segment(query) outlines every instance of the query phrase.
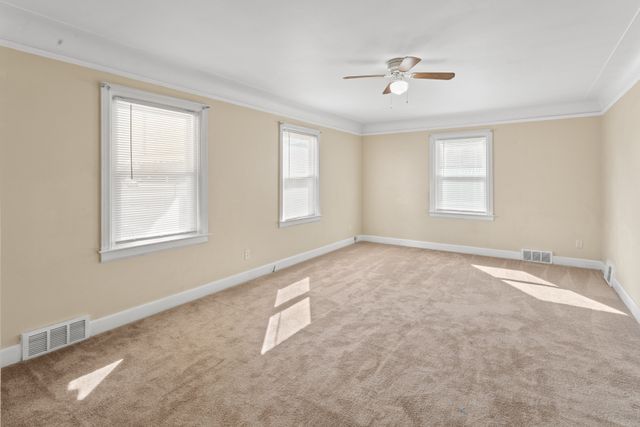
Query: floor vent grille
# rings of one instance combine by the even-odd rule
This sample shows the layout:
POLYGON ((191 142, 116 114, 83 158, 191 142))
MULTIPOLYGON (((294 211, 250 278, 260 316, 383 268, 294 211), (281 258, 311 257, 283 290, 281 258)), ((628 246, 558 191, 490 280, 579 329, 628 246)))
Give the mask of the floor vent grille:
POLYGON ((72 343, 79 341, 86 338, 88 334, 86 333, 88 324, 86 319, 76 321, 69 323, 69 342, 72 343))
POLYGON ((545 251, 529 249, 522 249, 522 259, 525 261, 540 263, 548 264, 552 264, 553 260, 553 256, 551 251, 545 251))
POLYGON ((89 316, 85 316, 22 334, 22 360, 25 360, 48 353, 52 351, 69 345, 87 338, 89 334, 89 316))

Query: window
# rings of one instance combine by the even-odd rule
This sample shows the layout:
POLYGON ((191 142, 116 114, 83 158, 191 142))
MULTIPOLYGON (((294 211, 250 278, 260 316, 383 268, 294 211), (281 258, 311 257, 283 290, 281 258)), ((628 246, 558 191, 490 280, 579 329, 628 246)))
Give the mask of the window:
POLYGON ((470 218, 493 219, 492 176, 492 132, 487 130, 474 132, 450 134, 433 134, 430 139, 430 215, 435 216, 464 217, 470 218))
POLYGON ((207 144, 206 133, 207 123, 206 106, 194 102, 162 96, 120 86, 103 83, 101 91, 102 113, 102 225, 101 260, 105 261, 162 249, 207 241, 207 144))
POLYGON ((319 131, 286 124, 281 122, 280 130, 280 227, 320 220, 319 197, 319 131))

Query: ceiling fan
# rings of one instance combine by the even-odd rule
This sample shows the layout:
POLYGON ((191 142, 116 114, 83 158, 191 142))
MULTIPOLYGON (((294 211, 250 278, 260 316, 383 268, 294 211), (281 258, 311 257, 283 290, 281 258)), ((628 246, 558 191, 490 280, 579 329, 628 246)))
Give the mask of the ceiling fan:
POLYGON ((386 74, 346 76, 342 79, 375 78, 386 78, 391 80, 382 92, 385 95, 391 93, 398 95, 402 94, 408 90, 409 84, 408 79, 423 79, 450 80, 455 77, 455 73, 449 72, 410 72, 411 69, 421 61, 421 57, 407 56, 403 58, 393 58, 386 62, 388 70, 386 74))

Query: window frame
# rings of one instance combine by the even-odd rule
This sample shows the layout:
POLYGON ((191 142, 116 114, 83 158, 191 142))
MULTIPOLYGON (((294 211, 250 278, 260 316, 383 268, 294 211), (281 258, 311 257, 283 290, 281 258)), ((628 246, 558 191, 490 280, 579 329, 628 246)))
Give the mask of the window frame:
POLYGON ((279 218, 279 228, 319 221, 321 218, 320 195, 320 140, 321 132, 318 130, 304 127, 283 122, 279 122, 279 218), (316 137, 316 169, 315 184, 316 188, 315 195, 315 213, 308 216, 288 219, 284 220, 284 186, 285 182, 284 171, 284 132, 289 131, 316 137))
POLYGON ((101 234, 100 262, 104 262, 181 246, 203 243, 208 241, 208 140, 207 136, 208 126, 208 106, 197 102, 152 93, 124 86, 102 82, 101 87, 101 234), (174 236, 150 238, 122 244, 116 244, 112 235, 112 220, 111 216, 112 204, 112 114, 113 97, 118 97, 162 108, 177 109, 184 110, 195 114, 198 121, 198 135, 196 143, 198 154, 197 231, 193 233, 187 233, 174 236))
POLYGON ((493 186, 494 181, 493 174, 493 132, 489 129, 459 132, 448 132, 431 134, 429 138, 429 205, 428 210, 430 216, 435 217, 486 220, 493 221, 495 217, 494 213, 493 186), (482 137, 486 138, 486 166, 487 170, 486 183, 486 201, 487 211, 479 213, 467 211, 461 211, 436 209, 436 187, 435 182, 436 142, 443 140, 453 140, 474 137, 482 137))

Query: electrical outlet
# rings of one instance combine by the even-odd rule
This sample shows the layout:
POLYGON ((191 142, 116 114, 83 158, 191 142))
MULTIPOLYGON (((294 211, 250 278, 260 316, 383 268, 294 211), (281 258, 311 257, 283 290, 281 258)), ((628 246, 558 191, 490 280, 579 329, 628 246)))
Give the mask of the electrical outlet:
POLYGON ((251 252, 250 249, 245 249, 243 253, 243 259, 245 260, 249 260, 251 256, 251 252))
POLYGON ((583 241, 579 239, 575 241, 575 247, 578 249, 582 249, 583 247, 583 241))

